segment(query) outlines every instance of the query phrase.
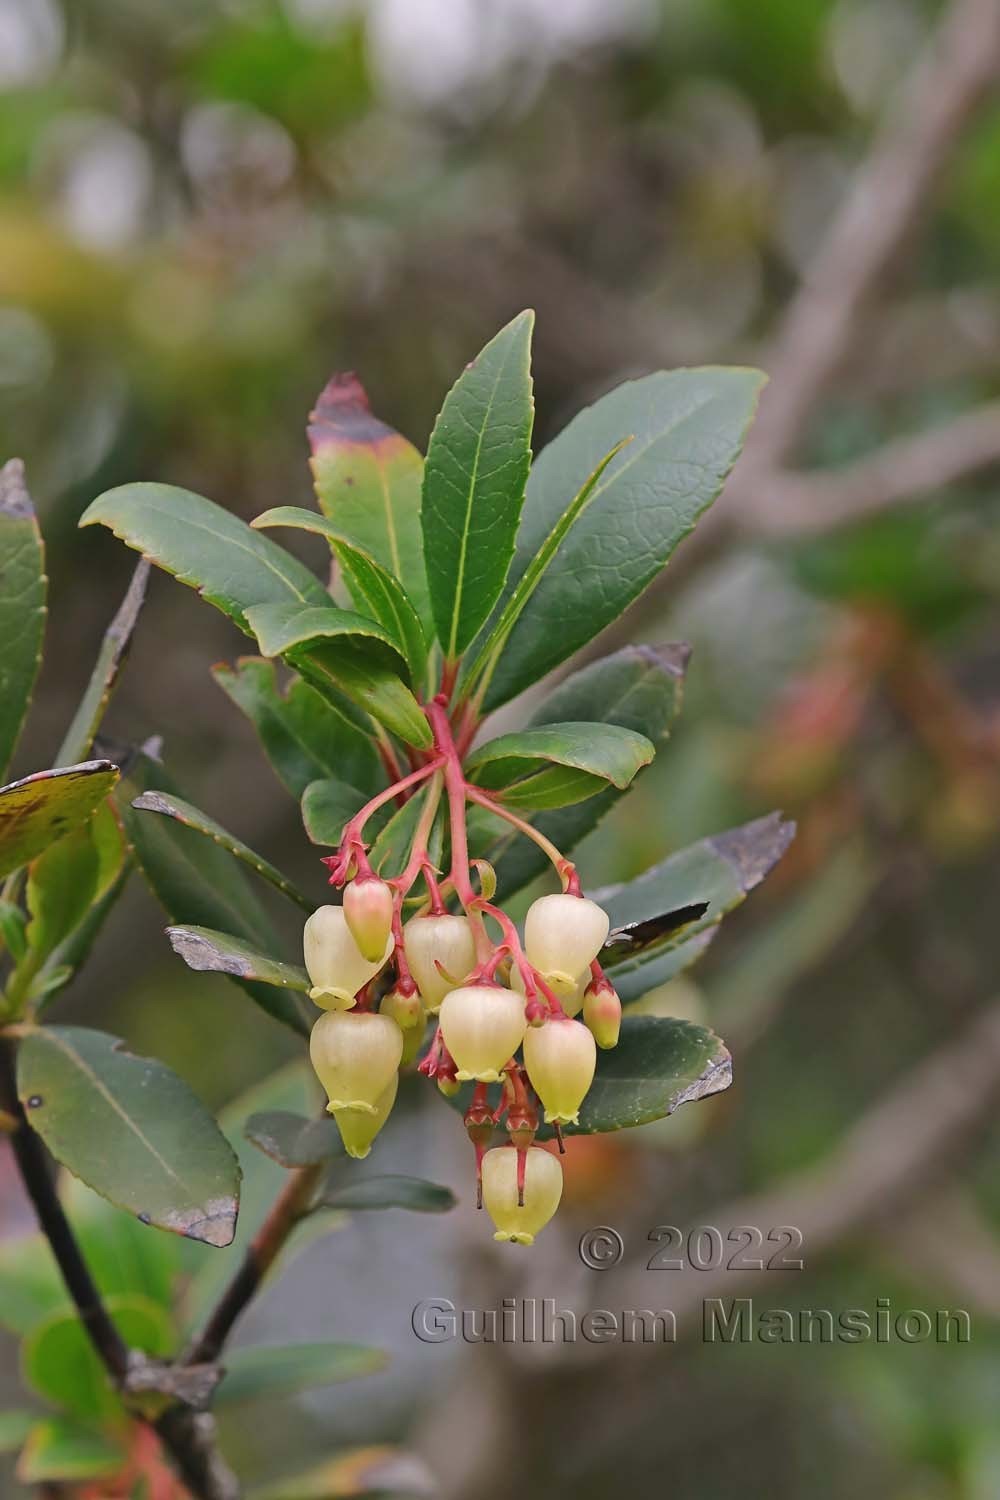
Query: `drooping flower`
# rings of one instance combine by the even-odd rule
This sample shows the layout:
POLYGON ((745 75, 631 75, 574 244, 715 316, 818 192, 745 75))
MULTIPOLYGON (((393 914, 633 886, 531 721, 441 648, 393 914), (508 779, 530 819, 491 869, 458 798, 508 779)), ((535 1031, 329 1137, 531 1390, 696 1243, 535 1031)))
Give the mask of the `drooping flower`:
POLYGON ((501 1078, 501 1071, 517 1049, 524 1036, 526 1023, 523 999, 512 991, 497 985, 471 985, 452 990, 443 1000, 440 1012, 440 1025, 445 1044, 457 1066, 457 1079, 461 1082, 471 1080, 494 1083, 501 1078))
POLYGON ((306 921, 303 936, 304 959, 312 984, 309 994, 316 1004, 327 1010, 346 1010, 354 1007, 356 994, 378 973, 392 952, 393 944, 390 932, 378 961, 367 960, 360 951, 350 930, 343 909, 333 905, 325 905, 318 908, 306 921))
POLYGON ((596 1063, 596 1048, 594 1036, 582 1022, 564 1017, 550 1017, 539 1026, 527 1028, 523 1043, 525 1064, 528 1076, 545 1109, 545 1118, 548 1123, 577 1124, 581 1105, 593 1081, 596 1063))
POLYGON ((367 876, 348 882, 343 895, 343 909, 345 920, 359 950, 367 961, 382 964, 387 942, 390 935, 393 912, 393 894, 389 886, 377 877, 367 876))
POLYGON ((541 973, 552 990, 561 1000, 575 997, 582 978, 606 941, 610 925, 608 916, 596 903, 586 898, 565 893, 546 895, 536 900, 529 909, 525 921, 525 953, 532 966, 541 973))
POLYGON ((403 1034, 392 1018, 368 1012, 329 1011, 320 1016, 312 1029, 310 1040, 310 1054, 313 1066, 329 1097, 328 1110, 333 1113, 342 1109, 358 1110, 371 1115, 377 1114, 379 1100, 391 1084, 401 1059, 403 1034))
POLYGON ((338 1108, 332 1112, 348 1155, 354 1158, 363 1159, 368 1156, 373 1141, 385 1123, 394 1105, 398 1088, 398 1073, 394 1073, 388 1086, 376 1101, 374 1113, 354 1108, 338 1108))
POLYGON ((558 1157, 538 1146, 530 1146, 524 1154, 523 1205, 518 1204, 518 1151, 514 1146, 507 1145, 487 1150, 482 1159, 483 1202, 496 1227, 494 1240, 531 1246, 536 1235, 556 1213, 562 1193, 563 1177, 558 1157))
POLYGON ((436 1013, 445 996, 459 985, 476 965, 475 943, 468 917, 449 914, 412 917, 406 924, 404 930, 404 949, 407 962, 428 1012, 436 1013))

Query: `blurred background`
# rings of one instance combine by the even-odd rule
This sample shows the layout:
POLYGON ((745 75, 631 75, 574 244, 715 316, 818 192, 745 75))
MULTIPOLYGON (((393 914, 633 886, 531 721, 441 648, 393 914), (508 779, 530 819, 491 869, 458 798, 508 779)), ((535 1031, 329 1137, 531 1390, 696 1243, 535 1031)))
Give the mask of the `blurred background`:
MULTIPOLYGON (((82 508, 102 489, 137 478, 182 483, 249 518, 272 504, 310 504, 304 420, 330 372, 355 368, 380 415, 422 447, 444 393, 466 360, 519 308, 535 306, 536 450, 583 405, 628 376, 685 363, 760 362, 773 376, 759 436, 700 538, 685 543, 660 586, 601 645, 682 639, 693 645, 683 717, 657 763, 580 851, 585 885, 630 877, 671 849, 780 806, 800 827, 794 848, 692 972, 647 1003, 714 1024, 735 1053, 733 1088, 635 1136, 575 1143, 567 1162, 567 1206, 531 1258, 501 1253, 472 1209, 472 1158, 453 1114, 414 1088, 387 1129, 379 1169, 412 1169, 457 1188, 463 1205, 444 1220, 376 1214, 304 1247, 251 1312, 240 1334, 266 1341, 343 1336, 390 1349, 387 1374, 227 1422, 222 1435, 236 1467, 265 1481, 294 1446, 304 1463, 352 1442, 401 1442, 431 1468, 434 1494, 590 1498, 656 1484, 680 1500, 733 1496, 990 1500, 1000 1491, 1000 1191, 998 1187, 1000 802, 1000 56, 993 0, 230 0, 0 0, 0 458, 21 454, 47 539, 51 594, 47 659, 16 774, 49 764, 134 560, 102 530, 75 531, 82 508), (409 1320, 422 1297, 488 1308, 507 1296, 552 1296, 575 1308, 674 1307, 680 1338, 670 1347, 521 1347, 419 1342, 409 1320), (968 1309, 971 1344, 712 1345, 701 1338, 701 1299, 750 1295, 756 1307, 968 1309), (748 1278, 722 1271, 648 1271, 650 1229, 799 1225, 806 1269, 748 1278), (627 1245, 620 1269, 587 1272, 576 1255, 581 1230, 616 1225, 627 1245)), ((131 742, 157 732, 189 798, 322 895, 321 871, 288 799, 207 668, 246 649, 229 622, 159 574, 107 727, 131 742)), ((213 1107, 246 1113, 239 1096, 297 1054, 297 1044, 220 977, 193 975, 170 954, 154 900, 136 882, 57 1017, 105 1027, 169 1061, 213 1107)), ((10 1238, 31 1226, 5 1175, 0 1230, 10 1238)))

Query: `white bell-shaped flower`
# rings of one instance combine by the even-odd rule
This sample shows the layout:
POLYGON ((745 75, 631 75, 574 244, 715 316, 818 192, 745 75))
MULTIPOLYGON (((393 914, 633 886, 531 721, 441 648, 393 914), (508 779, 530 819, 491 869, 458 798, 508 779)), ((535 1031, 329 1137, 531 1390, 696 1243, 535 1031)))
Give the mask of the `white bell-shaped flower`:
POLYGON ((476 965, 476 951, 472 930, 467 917, 450 914, 414 916, 406 924, 404 930, 404 949, 407 962, 427 1010, 433 1014, 438 1010, 446 994, 457 987, 476 965))
POLYGON ((385 1123, 394 1105, 398 1088, 398 1073, 394 1073, 390 1083, 376 1101, 374 1114, 354 1108, 338 1109, 333 1112, 346 1152, 352 1158, 363 1159, 368 1156, 373 1141, 385 1123))
POLYGON ((440 1023, 445 1045, 457 1065, 457 1077, 460 1082, 471 1080, 494 1083, 500 1079, 502 1069, 520 1045, 524 1036, 526 1024, 523 998, 509 989, 493 985, 473 985, 455 989, 445 996, 440 1009, 440 1023))
POLYGON ((352 1109, 375 1116, 379 1100, 391 1083, 400 1063, 404 1036, 392 1018, 369 1012, 330 1011, 320 1016, 312 1029, 310 1040, 310 1055, 314 1069, 329 1097, 328 1110, 352 1109))
POLYGON ((528 1076, 545 1109, 545 1118, 548 1123, 577 1124, 581 1105, 593 1081, 596 1063, 596 1046, 594 1037, 583 1023, 572 1019, 552 1017, 536 1027, 529 1027, 524 1038, 524 1060, 528 1076))
POLYGON ((343 897, 343 911, 349 929, 363 957, 370 962, 382 963, 387 940, 390 936, 393 912, 393 893, 389 886, 378 877, 351 880, 345 887, 343 897))
POLYGON ((496 1227, 495 1240, 531 1246, 536 1235, 556 1213, 562 1193, 563 1176, 558 1157, 535 1145, 527 1149, 524 1167, 523 1207, 518 1205, 518 1152, 513 1146, 507 1145, 487 1150, 482 1159, 483 1203, 496 1227))
POLYGON ((349 928, 343 909, 333 905, 324 905, 317 909, 305 923, 303 937, 304 959, 312 984, 309 995, 318 1005, 327 1010, 345 1010, 354 1007, 356 994, 377 974, 391 955, 393 944, 391 933, 387 937, 381 957, 376 961, 370 961, 362 955, 349 928))
POLYGON ((575 996, 582 978, 606 941, 610 925, 608 916, 597 904, 589 899, 563 893, 543 896, 534 902, 528 911, 525 922, 525 953, 532 966, 540 972, 560 1000, 575 996))

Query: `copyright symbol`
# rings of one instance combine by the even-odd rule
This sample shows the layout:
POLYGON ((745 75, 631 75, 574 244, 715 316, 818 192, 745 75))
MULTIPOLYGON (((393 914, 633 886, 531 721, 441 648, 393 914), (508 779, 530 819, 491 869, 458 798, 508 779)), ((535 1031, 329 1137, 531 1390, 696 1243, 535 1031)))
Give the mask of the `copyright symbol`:
POLYGON ((584 1232, 579 1240, 578 1251, 581 1262, 590 1269, 601 1270, 612 1268, 622 1260, 624 1252, 624 1241, 618 1231, 608 1226, 598 1226, 584 1232))

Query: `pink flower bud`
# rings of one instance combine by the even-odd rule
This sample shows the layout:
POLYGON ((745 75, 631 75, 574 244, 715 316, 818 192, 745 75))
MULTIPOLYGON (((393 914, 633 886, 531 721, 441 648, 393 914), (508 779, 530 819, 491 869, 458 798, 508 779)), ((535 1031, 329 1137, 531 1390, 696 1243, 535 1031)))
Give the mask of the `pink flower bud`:
POLYGON ((529 907, 525 922, 525 953, 532 966, 542 974, 551 988, 561 1000, 575 995, 580 981, 606 941, 610 925, 608 916, 597 904, 586 898, 565 893, 542 896, 529 907))
POLYGON ((593 1034, 598 1046, 606 1050, 616 1047, 619 1038, 622 1015, 621 999, 606 980, 601 983, 589 985, 584 993, 583 1020, 593 1034))
POLYGON ((518 1204, 518 1150, 510 1146, 500 1146, 487 1151, 482 1160, 483 1202, 496 1227, 494 1238, 498 1241, 532 1245, 535 1236, 556 1213, 562 1193, 562 1170, 557 1156, 537 1146, 531 1146, 525 1151, 523 1206, 518 1204))
POLYGON ((368 1156, 373 1141, 385 1123, 395 1102, 398 1086, 398 1073, 394 1073, 390 1083, 376 1101, 374 1114, 358 1109, 336 1109, 333 1113, 347 1154, 354 1158, 363 1159, 368 1156))
POLYGON ((347 924, 360 952, 367 961, 381 964, 384 960, 386 942, 390 935, 393 911, 393 895, 389 886, 378 877, 358 878, 346 885, 343 896, 343 910, 347 924))
POLYGON ((436 1013, 446 994, 457 987, 476 965, 475 943, 468 918, 444 913, 438 916, 417 916, 410 919, 404 929, 404 949, 407 962, 428 1012, 436 1013))
POLYGON ((577 1124, 580 1108, 593 1080, 596 1063, 596 1049, 594 1037, 584 1024, 572 1019, 552 1017, 538 1027, 528 1029, 524 1039, 524 1058, 528 1076, 545 1109, 545 1118, 548 1123, 577 1124))
POLYGON ((348 926, 343 908, 332 905, 325 905, 318 908, 305 923, 303 941, 305 963, 312 983, 309 997, 325 1010, 345 1010, 354 1007, 356 994, 378 973, 391 954, 393 945, 391 934, 387 938, 381 958, 377 962, 366 959, 360 951, 348 926))
POLYGON ((370 1115, 376 1115, 378 1102, 390 1085, 398 1068, 402 1052, 403 1036, 395 1022, 388 1017, 366 1012, 330 1011, 321 1016, 313 1026, 310 1039, 310 1055, 314 1069, 329 1098, 328 1109, 331 1113, 343 1109, 357 1110, 370 1115))
POLYGON ((453 989, 443 1000, 440 1013, 440 1025, 445 1044, 457 1066, 457 1078, 461 1082, 473 1079, 483 1082, 499 1081, 502 1069, 520 1045, 525 1033, 525 1013, 523 999, 510 990, 495 985, 475 985, 453 989))

